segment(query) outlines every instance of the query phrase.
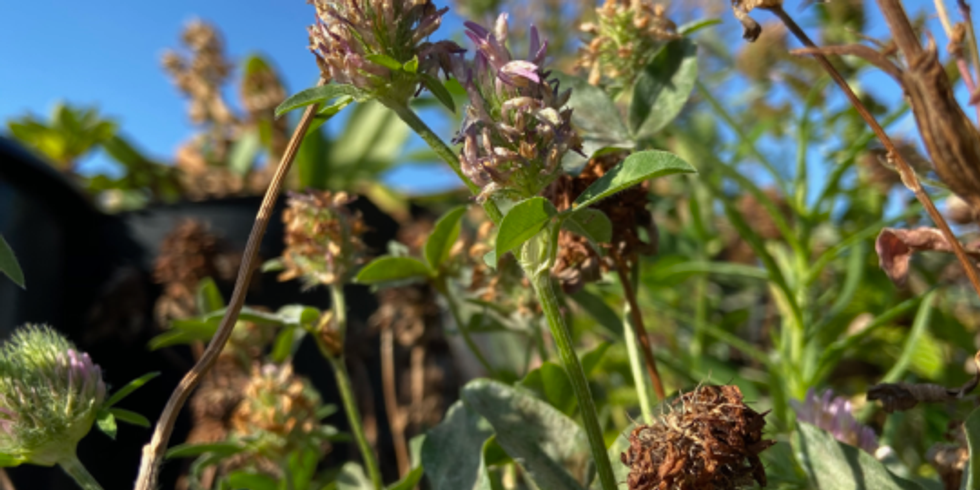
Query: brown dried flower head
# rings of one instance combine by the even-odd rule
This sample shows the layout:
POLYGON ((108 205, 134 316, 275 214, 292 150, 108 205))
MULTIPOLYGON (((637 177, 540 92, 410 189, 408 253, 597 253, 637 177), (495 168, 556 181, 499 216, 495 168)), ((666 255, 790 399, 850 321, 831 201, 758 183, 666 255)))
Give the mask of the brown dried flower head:
POLYGON ((227 271, 223 266, 228 261, 217 236, 211 233, 203 223, 193 220, 187 220, 182 222, 166 235, 161 244, 160 251, 155 261, 153 274, 155 282, 162 285, 163 291, 155 306, 155 316, 159 326, 166 326, 170 320, 187 318, 198 314, 195 296, 200 281, 207 277, 224 278, 227 271))
POLYGON ((280 281, 302 278, 306 286, 342 284, 363 260, 366 252, 361 236, 367 229, 359 213, 352 213, 346 206, 354 199, 344 192, 332 193, 328 191, 312 191, 304 194, 294 194, 290 197, 288 207, 283 214, 286 249, 283 253, 282 262, 285 269, 279 277, 280 281))
POLYGON ((667 490, 706 489, 721 490, 744 488, 752 485, 753 481, 764 487, 767 479, 759 454, 776 442, 762 439, 765 414, 759 414, 744 404, 741 392, 737 386, 700 386, 692 392, 683 394, 667 403, 665 410, 651 425, 641 425, 635 428, 629 437, 630 447, 621 457, 622 463, 630 467, 628 490, 667 490))
POLYGON ((223 42, 214 26, 198 19, 188 23, 182 35, 182 41, 190 52, 190 56, 186 58, 175 51, 169 50, 163 54, 162 65, 172 78, 175 85, 191 99, 189 113, 192 121, 199 124, 211 122, 225 124, 234 122, 235 118, 221 97, 221 88, 230 76, 233 66, 225 57, 223 42))
POLYGON ((588 80, 590 84, 597 85, 604 79, 609 83, 620 88, 630 86, 642 69, 651 62, 665 42, 681 38, 674 23, 666 17, 663 5, 651 3, 647 0, 606 0, 602 7, 596 9, 596 22, 582 24, 581 29, 590 38, 580 51, 576 66, 589 72, 588 80))
MULTIPOLYGON (((552 272, 560 281, 565 292, 575 291, 586 283, 598 280, 602 274, 616 268, 615 258, 619 258, 626 263, 636 261, 639 255, 655 255, 658 247, 658 230, 651 212, 647 207, 649 190, 648 183, 644 182, 600 202, 594 208, 605 213, 612 223, 612 242, 605 247, 611 253, 601 258, 585 238, 564 230, 559 235, 558 256, 552 272), (641 230, 645 231, 647 241, 641 235, 641 230)), ((591 185, 628 156, 629 152, 624 150, 604 154, 590 159, 578 176, 563 175, 546 190, 545 194, 559 210, 568 209, 577 197, 591 185)))
POLYGON ((291 364, 281 365, 268 364, 263 366, 254 366, 249 383, 244 387, 242 400, 232 414, 231 423, 234 435, 252 442, 255 447, 262 447, 260 453, 274 460, 286 455, 290 450, 314 443, 321 427, 317 413, 321 405, 320 396, 307 380, 293 374, 291 364))

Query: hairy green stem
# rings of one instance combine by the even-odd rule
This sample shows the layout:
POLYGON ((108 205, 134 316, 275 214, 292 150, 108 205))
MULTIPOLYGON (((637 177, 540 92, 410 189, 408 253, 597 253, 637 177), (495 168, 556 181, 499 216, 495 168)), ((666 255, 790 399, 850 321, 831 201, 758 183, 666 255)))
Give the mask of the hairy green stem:
MULTIPOLYGON (((346 366, 345 359, 342 352, 339 356, 332 354, 323 341, 321 335, 315 335, 321 352, 331 364, 334 370, 337 384, 352 432, 363 458, 367 473, 375 489, 382 490, 384 486, 378 463, 373 451, 367 439, 346 366)), ((347 325, 346 302, 342 284, 330 286, 331 293, 333 317, 339 337, 340 346, 343 346, 347 325)))
POLYGON ((554 292, 550 273, 546 270, 538 273, 527 271, 549 326, 562 362, 570 381, 579 406, 582 418, 589 441, 601 485, 604 490, 616 490, 617 484, 606 449, 602 431, 598 421, 597 411, 581 364, 575 352, 571 333, 560 312, 557 298, 554 292))
POLYGON ((70 476, 74 479, 77 484, 84 490, 103 490, 95 479, 78 459, 73 451, 70 456, 59 462, 59 466, 70 476))
MULTIPOLYGON (((411 108, 402 103, 389 103, 382 101, 388 107, 427 143, 430 148, 448 164, 470 191, 475 195, 479 194, 482 189, 467 178, 463 172, 457 153, 451 148, 436 134, 427 125, 411 108)), ((493 199, 487 199, 482 205, 493 222, 499 224, 503 216, 493 199)))
POLYGON ((451 314, 459 332, 468 347, 491 378, 495 375, 495 371, 492 366, 483 354, 472 338, 467 325, 463 322, 460 314, 458 305, 449 289, 447 281, 445 277, 441 277, 434 282, 438 292, 442 294, 446 301, 451 314))

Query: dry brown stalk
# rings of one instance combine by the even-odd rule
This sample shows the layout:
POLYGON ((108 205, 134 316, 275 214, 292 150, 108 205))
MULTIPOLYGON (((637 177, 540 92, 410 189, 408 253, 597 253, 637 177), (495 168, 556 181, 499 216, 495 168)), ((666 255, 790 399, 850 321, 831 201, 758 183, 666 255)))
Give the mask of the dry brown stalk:
POLYGON ((394 356, 394 332, 392 328, 386 328, 381 331, 381 346, 382 380, 385 407, 390 428, 400 477, 404 477, 410 469, 409 452, 405 437, 406 417, 398 402, 395 379, 394 356))
MULTIPOLYGON (((247 242, 243 258, 229 305, 216 333, 202 356, 191 370, 186 374, 172 394, 157 423, 151 442, 144 446, 139 473, 134 490, 153 490, 158 488, 158 472, 177 416, 190 394, 214 364, 231 334, 243 306, 262 238, 272 217, 272 212, 285 178, 309 126, 321 104, 314 104, 307 108, 295 130, 263 199, 247 242)), ((323 85, 326 81, 321 79, 317 85, 323 85)))
MULTIPOLYGON (((969 194, 973 194, 980 209, 980 169, 968 167, 973 163, 980 161, 980 138, 976 137, 976 131, 955 100, 949 87, 949 81, 937 60, 934 42, 930 44, 930 50, 925 51, 918 40, 899 0, 878 0, 879 5, 893 33, 896 44, 911 65, 904 73, 879 53, 865 46, 854 46, 850 53, 863 56, 893 76, 900 76, 906 91, 927 147, 940 176, 952 189, 970 202, 969 194)), ((843 53, 846 47, 837 47, 832 50, 818 47, 783 9, 780 1, 754 2, 764 5, 744 5, 735 0, 736 12, 748 20, 747 13, 753 7, 768 10, 777 16, 807 49, 798 52, 812 55, 843 91, 853 106, 883 144, 907 188, 911 189, 951 245, 971 284, 980 297, 980 278, 975 267, 947 223, 923 188, 914 170, 904 158, 881 126, 856 95, 843 77, 829 61, 823 53, 843 53)))

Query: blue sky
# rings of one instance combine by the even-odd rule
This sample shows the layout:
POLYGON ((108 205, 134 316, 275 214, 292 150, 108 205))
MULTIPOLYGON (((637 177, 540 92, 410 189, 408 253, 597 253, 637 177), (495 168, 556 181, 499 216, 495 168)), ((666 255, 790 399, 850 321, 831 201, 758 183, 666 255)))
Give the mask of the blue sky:
MULTIPOLYGON (((318 75, 312 56, 306 49, 306 26, 313 21, 313 8, 302 0, 172 0, 159 2, 92 0, 82 2, 63 0, 34 0, 9 3, 4 10, 4 24, 0 36, 0 121, 29 112, 46 115, 58 99, 77 104, 93 104, 120 122, 123 132, 148 153, 166 162, 180 143, 194 131, 186 116, 185 101, 160 69, 159 59, 165 48, 177 46, 182 25, 196 16, 219 25, 230 57, 237 60, 252 52, 259 52, 274 60, 291 93, 312 84, 318 75)), ((428 168, 406 169, 389 176, 389 180, 409 189, 420 190, 451 186, 453 175, 428 168)), ((106 159, 97 154, 82 164, 82 171, 97 172, 107 170, 106 159)), ((905 1, 910 11, 932 6, 932 0, 905 1)), ((726 14, 725 23, 715 29, 738 30, 737 24, 726 14)), ((443 29, 459 31, 459 19, 450 17, 443 29)), ((870 5, 875 24, 882 24, 876 8, 870 5)), ((888 80, 886 89, 898 97, 897 88, 888 80)), ((787 8, 796 11, 796 2, 787 2, 787 8)), ((875 32, 885 37, 885 28, 879 27, 875 32)), ((770 14, 758 13, 757 17, 764 21, 770 14)), ((940 45, 945 45, 945 36, 939 36, 940 45)), ((942 32, 936 24, 934 32, 942 32)))

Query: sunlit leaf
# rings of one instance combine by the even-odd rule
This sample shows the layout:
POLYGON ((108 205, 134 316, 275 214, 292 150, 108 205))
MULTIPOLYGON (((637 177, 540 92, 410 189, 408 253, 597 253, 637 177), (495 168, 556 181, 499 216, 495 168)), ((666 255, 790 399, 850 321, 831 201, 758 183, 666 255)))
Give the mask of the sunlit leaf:
POLYGON ((921 486, 915 483, 901 478, 888 471, 875 457, 856 447, 837 441, 832 434, 807 423, 797 423, 797 432, 793 439, 794 448, 802 457, 800 462, 818 488, 823 489, 846 490, 923 490, 921 486))
POLYGON ((151 372, 131 381, 115 392, 103 403, 102 408, 108 409, 123 399, 137 389, 141 387, 154 378, 160 375, 160 372, 151 372))
POLYGON ((341 96, 350 96, 356 99, 366 96, 362 91, 350 85, 334 84, 327 84, 306 89, 289 97, 276 108, 275 117, 277 118, 286 113, 293 110, 314 104, 323 103, 341 96))
POLYGON ((619 164, 590 185, 575 201, 574 206, 577 208, 590 206, 603 199, 646 180, 682 173, 693 174, 697 172, 692 166, 672 153, 654 150, 649 150, 632 154, 619 164))
POLYGON ((532 197, 517 204, 510 209, 502 220, 496 239, 495 251, 497 258, 520 247, 525 242, 543 229, 557 212, 551 202, 542 197, 532 197))

